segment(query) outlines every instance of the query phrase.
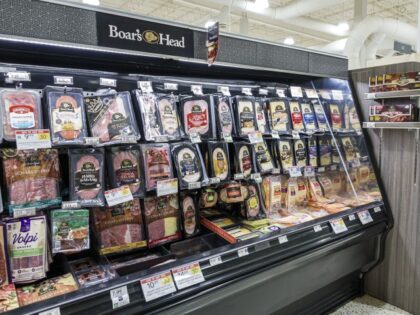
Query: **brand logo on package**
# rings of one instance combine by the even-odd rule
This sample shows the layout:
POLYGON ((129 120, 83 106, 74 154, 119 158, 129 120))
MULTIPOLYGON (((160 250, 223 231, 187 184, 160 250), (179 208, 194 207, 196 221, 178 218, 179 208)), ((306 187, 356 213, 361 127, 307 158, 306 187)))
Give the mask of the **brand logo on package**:
POLYGON ((112 15, 101 13, 97 13, 97 27, 98 45, 102 46, 155 53, 187 57, 193 57, 193 34, 192 30, 182 28, 173 26, 112 15))

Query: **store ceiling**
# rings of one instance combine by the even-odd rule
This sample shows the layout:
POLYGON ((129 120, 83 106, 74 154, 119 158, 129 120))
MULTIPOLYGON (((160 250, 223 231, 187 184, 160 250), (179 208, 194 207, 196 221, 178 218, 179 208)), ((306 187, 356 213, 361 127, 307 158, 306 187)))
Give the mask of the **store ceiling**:
MULTIPOLYGON (((293 37, 296 46, 319 48, 331 42, 345 37, 345 35, 340 36, 328 34, 313 29, 310 22, 314 21, 336 25, 345 21, 351 26, 354 20, 354 1, 337 1, 336 4, 304 16, 306 22, 300 24, 295 21, 292 25, 290 21, 273 21, 260 16, 257 20, 248 14, 248 33, 244 32, 244 23, 241 30, 241 19, 245 14, 234 8, 230 10, 230 23, 224 14, 222 1, 197 0, 100 0, 100 6, 120 10, 131 13, 202 27, 210 20, 217 21, 226 21, 223 31, 249 36, 255 38, 281 43, 288 37, 293 37)), ((417 25, 417 0, 368 0, 367 15, 398 19, 413 25, 417 25)), ((269 0, 270 8, 284 7, 296 0, 269 0)), ((84 0, 71 0, 76 3, 84 0)), ((227 0, 226 5, 232 2, 227 0)))

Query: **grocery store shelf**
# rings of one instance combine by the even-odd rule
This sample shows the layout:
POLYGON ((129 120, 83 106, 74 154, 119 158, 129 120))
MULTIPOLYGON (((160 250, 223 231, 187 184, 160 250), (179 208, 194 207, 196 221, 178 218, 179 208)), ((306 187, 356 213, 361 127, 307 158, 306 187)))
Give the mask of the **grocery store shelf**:
POLYGON ((407 130, 420 129, 420 122, 363 122, 363 128, 370 129, 400 129, 407 130))
POLYGON ((390 98, 411 97, 420 97, 420 89, 416 89, 414 90, 405 90, 395 91, 377 92, 365 93, 365 99, 381 99, 390 98))

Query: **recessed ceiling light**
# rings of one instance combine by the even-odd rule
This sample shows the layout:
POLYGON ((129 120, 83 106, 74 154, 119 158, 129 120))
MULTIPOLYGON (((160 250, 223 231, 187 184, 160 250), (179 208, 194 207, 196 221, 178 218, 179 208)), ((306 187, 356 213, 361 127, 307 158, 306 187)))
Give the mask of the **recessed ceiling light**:
POLYGON ((290 45, 294 45, 295 43, 294 39, 292 38, 294 37, 288 37, 286 38, 285 38, 283 42, 285 43, 283 44, 290 45))
POLYGON ((83 3, 90 5, 94 5, 99 6, 100 4, 100 0, 83 0, 83 3))
POLYGON ((258 9, 265 9, 269 7, 269 3, 268 0, 255 0, 255 7, 258 9))
POLYGON ((204 26, 206 28, 208 28, 217 22, 210 20, 206 22, 204 26))
POLYGON ((350 28, 349 24, 346 22, 340 22, 337 26, 337 27, 340 32, 345 32, 349 30, 350 28))

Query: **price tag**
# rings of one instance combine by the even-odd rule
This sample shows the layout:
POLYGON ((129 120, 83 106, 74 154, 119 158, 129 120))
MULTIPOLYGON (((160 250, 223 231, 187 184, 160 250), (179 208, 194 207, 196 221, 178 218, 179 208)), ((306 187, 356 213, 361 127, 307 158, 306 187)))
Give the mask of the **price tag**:
POLYGON ((115 87, 117 86, 117 82, 116 79, 104 78, 100 78, 100 80, 99 85, 102 86, 115 87))
POLYGON ((352 167, 360 167, 361 164, 359 159, 354 159, 351 164, 352 164, 352 167))
POLYGON ((209 179, 210 185, 217 184, 221 183, 220 182, 220 178, 216 177, 213 177, 209 179))
POLYGON ((375 213, 377 213, 381 212, 381 208, 379 207, 375 207, 374 210, 375 213))
POLYGON ((141 287, 146 301, 147 302, 175 292, 176 292, 176 288, 170 270, 162 273, 140 280, 141 287))
POLYGON ((301 87, 297 86, 290 86, 290 92, 292 97, 301 98, 303 97, 303 95, 301 87))
POLYGON ((58 307, 45 311, 39 312, 38 315, 61 315, 60 308, 58 307))
POLYGON ((164 83, 164 89, 167 90, 178 90, 178 84, 176 83, 166 83, 168 82, 164 83))
POLYGON ((158 197, 167 195, 174 194, 178 192, 178 181, 175 177, 174 179, 169 179, 165 180, 157 181, 157 195, 158 197))
POLYGON ((28 207, 26 208, 17 208, 13 209, 13 216, 14 218, 27 217, 36 215, 36 208, 34 207, 28 207))
POLYGON ((249 255, 249 253, 248 248, 242 248, 237 251, 238 257, 241 257, 249 255))
POLYGON ((213 257, 209 259, 209 264, 212 266, 218 265, 222 263, 222 259, 221 256, 215 256, 217 257, 213 257))
POLYGON ((233 141, 231 134, 227 133, 223 133, 223 137, 224 141, 228 143, 232 143, 233 141))
POLYGON ((371 99, 376 97, 376 93, 366 93, 366 97, 367 99, 371 99))
POLYGON ((272 138, 275 139, 279 139, 280 138, 279 135, 278 131, 273 130, 272 133, 272 138))
POLYGON ((365 124, 366 128, 375 128, 376 124, 375 126, 375 122, 366 122, 365 124))
POLYGON ((280 244, 283 244, 288 242, 288 239, 286 235, 281 235, 283 236, 278 237, 278 240, 280 244))
POLYGON ((203 95, 202 86, 200 85, 191 85, 191 92, 195 95, 203 95))
POLYGON ((99 143, 99 137, 87 137, 85 139, 84 138, 85 144, 90 145, 98 145, 99 143))
POLYGON ((243 87, 242 89, 242 93, 246 95, 251 96, 252 94, 251 88, 243 87))
POLYGON ((318 172, 320 173, 325 172, 325 167, 318 167, 317 169, 317 173, 318 172))
POLYGON ((152 83, 149 81, 137 81, 138 88, 144 93, 152 93, 153 91, 152 83))
POLYGON ((260 88, 259 89, 259 95, 268 95, 268 89, 260 88))
POLYGON ((57 85, 73 85, 73 76, 54 76, 54 84, 57 85))
POLYGON ((331 165, 330 168, 331 171, 333 171, 337 169, 337 165, 331 165))
POLYGON ((331 98, 330 94, 327 90, 323 90, 319 92, 321 93, 321 96, 322 98, 328 100, 332 99, 331 98))
POLYGON ((280 174, 280 168, 273 168, 271 173, 274 175, 279 174, 280 174))
POLYGON ((369 210, 364 210, 357 213, 358 216, 360 221, 363 225, 373 222, 373 218, 371 216, 369 212, 369 210))
POLYGON ((258 183, 262 181, 261 174, 259 173, 253 173, 255 174, 251 174, 251 179, 252 179, 256 181, 258 183))
POLYGON ((188 190, 200 189, 201 187, 201 182, 195 182, 191 183, 188 183, 188 190))
POLYGON ((299 140, 300 138, 300 136, 299 131, 295 130, 292 130, 292 138, 296 140, 299 140))
POLYGON ((81 207, 80 202, 76 201, 63 201, 62 204, 61 208, 65 210, 72 209, 80 209, 81 207))
POLYGON ((191 286, 206 281, 202 273, 200 266, 198 262, 193 263, 184 265, 171 269, 177 289, 180 290, 191 286))
POLYGON ((47 148, 51 148, 51 142, 50 133, 48 129, 35 129, 31 130, 15 130, 16 138, 16 145, 18 150, 38 149, 47 148))
POLYGON ((343 100, 343 95, 341 90, 332 90, 331 93, 332 91, 332 96, 334 100, 343 100))
POLYGON ((129 294, 128 293, 127 286, 123 286, 115 289, 110 290, 110 294, 113 307, 113 309, 115 309, 129 304, 130 302, 129 294))
POLYGON ((342 218, 337 218, 339 219, 334 219, 329 221, 332 228, 335 234, 339 234, 347 231, 348 230, 345 224, 345 223, 342 218))
POLYGON ((313 166, 305 166, 304 171, 304 177, 314 177, 315 175, 315 170, 313 166))
POLYGON ((222 94, 224 96, 231 96, 231 94, 228 86, 219 86, 218 89, 222 94))
POLYGON ((349 215, 348 219, 349 217, 349 221, 354 221, 356 218, 354 214, 350 214, 352 215, 349 215))
POLYGON ((106 200, 109 207, 110 207, 126 202, 133 200, 133 198, 132 194, 128 185, 125 185, 120 187, 105 191, 104 194, 106 200))
POLYGON ((168 136, 164 135, 157 135, 159 136, 155 136, 154 139, 155 142, 168 142, 169 140, 168 136))
POLYGON ((124 143, 137 143, 137 137, 132 135, 128 136, 129 135, 123 135, 125 136, 121 136, 121 142, 124 143))
POLYGON ((261 132, 258 131, 248 134, 248 137, 251 144, 254 144, 263 142, 263 137, 261 132))
POLYGON ((302 176, 301 170, 300 167, 296 166, 291 166, 293 167, 289 167, 289 169, 288 169, 290 177, 298 177, 302 176))
POLYGON ((316 90, 312 89, 305 89, 306 96, 309 98, 316 98, 314 99, 318 98, 318 94, 317 94, 316 90))
POLYGON ((240 180, 244 179, 244 174, 240 173, 236 173, 235 175, 234 173, 234 180, 240 180))
POLYGON ((10 83, 10 82, 23 81, 31 81, 31 75, 29 72, 21 71, 14 71, 10 72, 7 72, 6 77, 7 77, 6 81, 10 83))
POLYGON ((318 233, 318 232, 322 231, 322 226, 320 225, 316 225, 313 227, 314 231, 314 232, 318 233))
POLYGON ((285 95, 285 90, 283 89, 276 89, 276 93, 279 97, 283 98, 287 97, 285 95))
POLYGON ((188 136, 190 136, 190 141, 193 143, 201 143, 201 139, 200 134, 196 133, 192 133, 188 136))

